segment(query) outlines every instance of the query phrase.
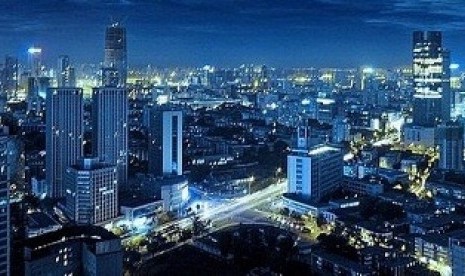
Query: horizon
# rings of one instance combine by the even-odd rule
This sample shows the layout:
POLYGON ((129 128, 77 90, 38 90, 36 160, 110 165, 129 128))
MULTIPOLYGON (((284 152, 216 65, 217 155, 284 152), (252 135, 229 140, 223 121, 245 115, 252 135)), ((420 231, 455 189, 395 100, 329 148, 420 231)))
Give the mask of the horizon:
POLYGON ((128 52, 128 64, 153 64, 159 67, 195 67, 210 64, 220 67, 229 67, 239 64, 266 64, 276 67, 346 67, 355 68, 366 66, 381 68, 405 66, 411 62, 412 32, 416 30, 438 30, 444 33, 444 46, 451 50, 453 63, 463 64, 465 56, 461 46, 465 29, 463 8, 452 6, 457 1, 421 1, 400 0, 389 3, 378 1, 361 1, 317 0, 267 1, 261 0, 250 3, 246 1, 172 0, 149 1, 145 0, 109 0, 98 3, 86 0, 73 0, 56 2, 43 0, 32 3, 25 0, 17 1, 8 0, 3 4, 22 11, 0 16, 0 35, 3 39, 0 54, 17 56, 21 60, 25 60, 27 50, 32 44, 44 48, 44 63, 53 63, 59 55, 68 54, 73 63, 100 63, 103 59, 103 48, 105 27, 116 20, 121 22, 127 30, 128 52))

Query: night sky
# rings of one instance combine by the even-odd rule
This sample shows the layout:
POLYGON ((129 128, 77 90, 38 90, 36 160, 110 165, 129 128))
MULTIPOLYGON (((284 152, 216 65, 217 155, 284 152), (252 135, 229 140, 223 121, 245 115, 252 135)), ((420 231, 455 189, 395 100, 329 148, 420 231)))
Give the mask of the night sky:
POLYGON ((157 66, 199 66, 205 64, 224 66, 236 66, 242 63, 262 63, 282 67, 305 66, 331 66, 346 67, 367 65, 391 67, 410 64, 411 32, 417 29, 426 30, 431 29, 444 31, 445 44, 452 52, 452 61, 465 64, 465 5, 464 0, 157 0, 2 0, 0 4, 0 55, 13 54, 24 60, 28 46, 37 45, 43 48, 45 61, 54 62, 59 54, 68 54, 74 62, 100 62, 103 58, 103 41, 105 26, 110 23, 112 18, 122 20, 128 31, 128 58, 130 66, 150 63, 157 66))

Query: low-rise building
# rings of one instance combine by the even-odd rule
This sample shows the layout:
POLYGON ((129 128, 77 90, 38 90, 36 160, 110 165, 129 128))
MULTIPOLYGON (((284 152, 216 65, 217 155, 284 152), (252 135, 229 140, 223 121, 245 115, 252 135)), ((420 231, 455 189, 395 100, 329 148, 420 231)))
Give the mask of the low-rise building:
POLYGON ((65 228, 39 236, 24 240, 24 270, 26 276, 39 275, 122 275, 123 271, 123 265, 122 261, 123 253, 120 239, 110 232, 101 227, 89 226, 77 226, 65 228))

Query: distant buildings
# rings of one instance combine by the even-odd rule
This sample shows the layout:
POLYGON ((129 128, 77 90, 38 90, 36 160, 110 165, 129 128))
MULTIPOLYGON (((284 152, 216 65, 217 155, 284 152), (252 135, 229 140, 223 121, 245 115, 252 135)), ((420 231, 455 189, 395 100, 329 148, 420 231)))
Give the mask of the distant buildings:
POLYGON ((116 166, 113 166, 99 162, 98 158, 94 158, 90 159, 86 158, 81 160, 78 164, 72 166, 67 169, 65 177, 66 197, 66 210, 72 220, 78 224, 96 224, 110 220, 118 215, 118 194, 117 171, 116 166))
POLYGON ((457 170, 459 171, 463 169, 464 145, 464 131, 463 126, 457 123, 453 123, 449 122, 449 123, 438 126, 437 130, 436 139, 439 146, 439 168, 447 170, 457 170))
POLYGON ((297 194, 313 200, 318 200, 337 188, 341 184, 343 175, 343 156, 339 149, 332 147, 323 145, 319 145, 309 150, 305 149, 301 149, 293 150, 288 156, 288 170, 288 193, 297 194))
POLYGON ((443 48, 441 32, 433 31, 427 32, 417 31, 413 33, 413 74, 414 84, 413 119, 413 123, 417 125, 428 126, 434 126, 441 122, 446 122, 450 119, 452 103, 452 98, 450 88, 450 57, 449 52, 443 48))
POLYGON ((8 99, 16 98, 16 94, 18 89, 18 59, 14 57, 10 56, 6 56, 5 59, 5 63, 4 68, 2 74, 2 86, 4 90, 4 94, 7 98, 8 99))
POLYGON ((465 235, 463 232, 459 235, 456 235, 450 238, 449 240, 450 260, 452 272, 452 275, 465 275, 465 268, 464 264, 465 256, 465 235))
POLYGON ((93 131, 92 135, 93 141, 92 143, 94 156, 96 156, 106 163, 117 166, 118 174, 118 185, 124 185, 127 183, 128 163, 128 93, 125 88, 107 87, 102 87, 93 89, 92 98, 92 127, 93 131))
POLYGON ((76 79, 74 67, 72 67, 70 63, 69 56, 65 55, 63 55, 58 58, 57 77, 57 83, 58 87, 75 87, 76 85, 76 79))
POLYGON ((10 221, 10 211, 9 188, 9 184, 7 174, 8 168, 7 160, 8 152, 8 136, 0 136, 0 275, 10 275, 10 257, 11 251, 10 234, 11 230, 10 221))
POLYGON ((168 106, 157 106, 150 109, 149 126, 149 167, 148 172, 156 176, 173 175, 182 175, 183 171, 182 156, 182 149, 183 113, 179 110, 173 109, 168 106))
POLYGON ((47 91, 46 106, 47 113, 46 118, 46 177, 48 185, 51 187, 48 191, 50 196, 55 198, 65 196, 65 188, 63 184, 65 173, 68 167, 75 164, 83 155, 83 137, 84 133, 83 120, 83 93, 81 88, 52 88, 47 91))
POLYGON ((118 237, 101 227, 89 226, 75 226, 73 227, 68 227, 36 237, 31 238, 24 240, 24 270, 26 276, 45 275, 123 275, 123 253, 121 241, 118 237))
POLYGON ((126 29, 119 24, 121 23, 114 23, 106 28, 105 37, 105 47, 104 64, 104 68, 111 68, 116 69, 116 74, 118 79, 117 86, 122 87, 126 86, 127 74, 127 54, 126 33, 126 29))
POLYGON ((37 47, 30 47, 28 50, 28 65, 30 72, 30 76, 36 78, 36 77, 40 77, 42 74, 42 49, 37 47))

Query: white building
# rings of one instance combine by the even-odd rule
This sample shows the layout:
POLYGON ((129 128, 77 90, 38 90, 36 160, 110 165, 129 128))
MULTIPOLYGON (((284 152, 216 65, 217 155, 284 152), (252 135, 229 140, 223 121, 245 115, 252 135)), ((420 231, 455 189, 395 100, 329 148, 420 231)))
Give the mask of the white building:
POLYGON ((319 145, 309 150, 301 149, 292 151, 288 156, 288 188, 287 193, 297 194, 314 200, 318 200, 337 188, 341 183, 343 175, 343 156, 341 151, 336 148, 324 145, 319 145))

